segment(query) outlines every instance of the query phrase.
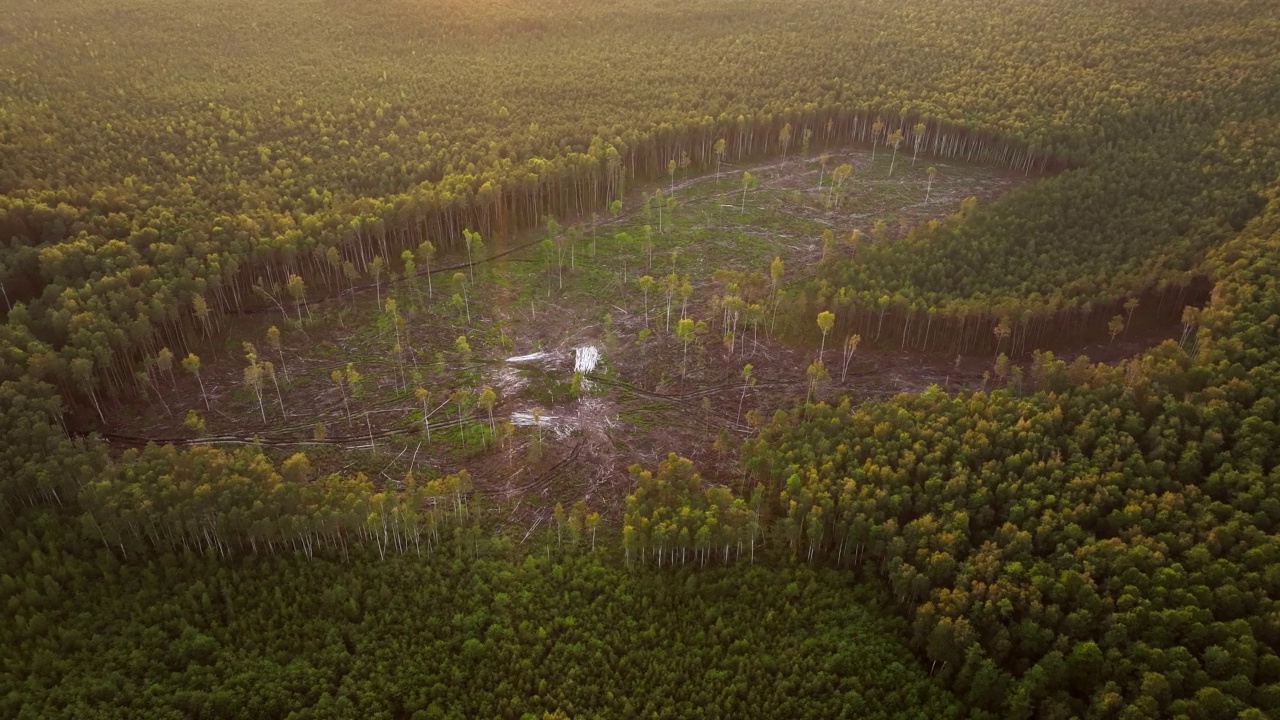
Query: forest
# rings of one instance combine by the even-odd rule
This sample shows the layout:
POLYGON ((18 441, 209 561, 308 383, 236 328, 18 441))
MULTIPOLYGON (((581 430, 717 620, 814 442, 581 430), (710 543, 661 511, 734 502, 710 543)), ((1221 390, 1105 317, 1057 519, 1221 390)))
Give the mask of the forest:
POLYGON ((0 454, 0 714, 5 717, 518 718, 1165 718, 1255 720, 1280 715, 1280 16, 1273 1, 697 0, 650 2, 392 0, 374 5, 254 0, 9 0, 0 29, 0 454))

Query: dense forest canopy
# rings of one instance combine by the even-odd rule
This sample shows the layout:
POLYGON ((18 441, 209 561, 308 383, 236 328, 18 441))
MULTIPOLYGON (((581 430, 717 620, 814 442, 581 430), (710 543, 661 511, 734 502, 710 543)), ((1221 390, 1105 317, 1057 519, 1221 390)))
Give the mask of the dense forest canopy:
MULTIPOLYGON (((18 717, 109 716, 409 717, 760 717, 1264 718, 1280 711, 1280 99, 1280 16, 1273 1, 789 0, 383 2, 8 0, 0 33, 0 597, 6 604, 1 713, 18 717), (512 277, 560 299, 600 244, 623 260, 602 270, 609 302, 644 310, 638 353, 667 353, 683 382, 723 330, 728 358, 784 339, 803 346, 808 378, 769 422, 744 366, 713 451, 733 468, 708 479, 678 456, 626 471, 616 513, 591 496, 556 505, 546 524, 513 527, 521 500, 503 505, 475 488, 512 432, 495 424, 491 387, 437 388, 438 436, 478 450, 442 471, 388 477, 385 464, 302 448, 212 447, 201 414, 231 416, 204 389, 214 352, 245 357, 244 396, 267 425, 271 391, 323 384, 353 426, 349 401, 369 392, 353 362, 334 356, 320 378, 292 377, 278 326, 242 347, 232 330, 276 309, 292 347, 312 344, 312 301, 377 302, 372 324, 398 357, 414 332, 425 363, 473 368, 471 342, 427 307, 437 292, 466 328, 492 303, 539 309, 512 277), (878 219, 867 232, 829 227, 811 264, 719 273, 704 304, 676 256, 653 258, 694 175, 714 176, 714 216, 746 218, 761 162, 790 159, 817 191, 789 189, 771 206, 844 203, 836 189, 912 167, 927 200, 942 161, 990 166, 1029 180, 1002 197, 926 222, 878 219), (845 376, 858 346, 995 362, 980 389, 961 385, 864 403, 845 376), (150 407, 185 392, 193 446, 112 447, 109 420, 150 407), (1060 360, 1038 348, 1123 333, 1136 321, 1175 328, 1174 339, 1115 365, 1060 360), (529 275, 475 266, 528 246, 529 275), (828 164, 829 152, 870 149, 865 166, 828 164), (596 231, 625 212, 645 218, 616 235, 596 231)), ((543 457, 542 416, 533 417, 528 458, 550 488, 563 462, 543 457)), ((421 405, 422 440, 430 442, 431 393, 410 388, 401 365, 397 391, 421 405)), ((621 382, 608 369, 575 373, 571 392, 621 382)))

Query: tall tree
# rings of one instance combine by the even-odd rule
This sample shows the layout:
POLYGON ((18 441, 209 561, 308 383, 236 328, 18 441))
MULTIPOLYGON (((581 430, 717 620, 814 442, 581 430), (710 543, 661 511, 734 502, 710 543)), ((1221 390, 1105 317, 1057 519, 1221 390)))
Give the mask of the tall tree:
POLYGON ((741 422, 742 408, 746 393, 750 388, 755 386, 756 380, 753 374, 753 366, 749 363, 744 365, 740 373, 743 383, 735 422, 741 422))
POLYGON ((192 297, 192 303, 193 311, 197 318, 200 322, 206 338, 211 338, 212 323, 211 312, 205 297, 201 294, 197 294, 192 297))
POLYGON ((310 318, 310 313, 309 306, 306 302, 306 289, 305 284, 302 278, 294 273, 288 276, 287 285, 287 290, 294 302, 299 324, 302 324, 302 309, 305 305, 310 318))
POLYGON ((758 180, 748 171, 744 171, 742 181, 742 186, 743 190, 741 207, 740 212, 745 213, 745 203, 747 191, 758 186, 758 180))
POLYGON ((1108 324, 1108 332, 1110 337, 1109 344, 1114 343, 1114 338, 1125 330, 1126 325, 1124 317, 1120 315, 1115 315, 1110 320, 1108 324))
POLYGON ((856 334, 851 334, 847 336, 843 347, 844 351, 842 361, 842 367, 841 384, 845 382, 849 365, 852 358, 861 340, 860 335, 856 334))
POLYGON ((809 379, 808 390, 806 398, 806 403, 816 399, 820 385, 829 379, 829 375, 821 359, 815 359, 809 366, 807 370, 807 375, 809 379))
POLYGON ((1123 306, 1127 314, 1125 323, 1126 333, 1128 328, 1132 323, 1132 318, 1135 311, 1139 306, 1139 301, 1137 297, 1126 300, 1123 306))
POLYGON ((770 265, 770 278, 771 282, 770 289, 771 298, 773 301, 773 318, 771 322, 771 332, 774 324, 776 324, 777 309, 780 299, 781 284, 785 270, 784 263, 779 255, 774 259, 770 265))
POLYGON ((420 302, 420 294, 416 278, 416 262, 414 257, 414 253, 410 250, 404 250, 401 255, 404 277, 410 285, 412 295, 410 309, 411 311, 415 311, 420 302))
POLYGON ((274 365, 271 361, 262 361, 261 365, 263 373, 266 377, 272 381, 277 397, 282 417, 287 417, 287 413, 284 406, 283 399, 274 365))
POLYGON ((415 395, 422 405, 423 420, 424 428, 428 441, 430 441, 430 424, 429 419, 430 413, 428 405, 430 396, 430 392, 426 389, 418 386, 415 390, 415 395))
POLYGON ((488 415, 490 431, 496 434, 496 427, 494 422, 493 411, 496 404, 497 398, 496 394, 491 387, 485 386, 478 397, 477 404, 480 408, 486 411, 488 415))
POLYGON ((464 229, 464 240, 468 256, 468 264, 471 280, 474 284, 474 267, 477 262, 476 257, 483 255, 484 247, 480 232, 473 232, 468 229, 464 229))
POLYGON ((687 355, 688 347, 695 337, 695 324, 693 320, 689 318, 685 318, 678 321, 676 333, 677 338, 681 343, 683 348, 682 359, 682 378, 686 377, 687 369, 687 355))
POLYGON ((993 333, 997 340, 996 353, 999 354, 1002 345, 1005 339, 1009 337, 1011 333, 1011 325, 1009 317, 1005 316, 1000 318, 997 324, 993 329, 993 333))
POLYGON ((96 392, 96 387, 99 381, 95 374, 93 361, 89 358, 80 357, 72 360, 70 364, 72 376, 78 388, 88 395, 95 410, 99 416, 101 422, 105 424, 105 419, 96 392))
POLYGON ((243 372, 245 386, 254 394, 259 404, 262 421, 266 422, 263 394, 264 371, 258 360, 256 349, 252 343, 245 342, 243 346, 248 364, 243 372))
POLYGON ((822 360, 825 352, 825 340, 828 334, 834 326, 835 315, 828 311, 821 311, 817 316, 817 324, 822 334, 822 338, 819 356, 819 360, 822 360))
POLYGON ((205 389, 200 372, 201 366, 201 362, 199 357, 193 353, 189 353, 189 355, 182 361, 182 365, 185 370, 196 377, 201 390, 201 395, 207 410, 212 410, 205 389))
POLYGON ((460 305, 464 311, 467 325, 469 326, 471 322, 471 318, 469 310, 469 301, 466 274, 461 272, 455 272, 452 280, 457 291, 453 297, 454 305, 460 305))
POLYGON ((392 348, 392 352, 398 375, 400 385, 403 387, 404 381, 404 367, 403 354, 406 344, 402 341, 401 332, 404 327, 401 316, 398 310, 398 304, 395 297, 389 297, 384 305, 385 315, 393 329, 394 337, 394 344, 392 348))
POLYGON ((385 263, 381 255, 376 255, 370 265, 370 273, 375 281, 376 297, 376 307, 381 310, 382 304, 380 289, 381 278, 385 267, 385 263))
POLYGON ((342 397, 345 413, 349 424, 351 420, 351 413, 347 397, 346 386, 346 377, 342 371, 336 369, 330 372, 331 381, 335 384, 340 391, 342 397))
POLYGON ((267 336, 269 347, 276 352, 281 361, 281 366, 287 383, 289 380, 287 365, 283 351, 281 336, 280 331, 277 326, 273 325, 267 329, 267 336))
POLYGON ((156 358, 156 368, 160 371, 170 375, 171 383, 176 391, 177 388, 173 366, 174 354, 168 347, 162 347, 158 352, 156 358))
POLYGON ((431 264, 436 252, 434 245, 429 241, 424 241, 417 247, 417 258, 424 266, 428 280, 429 298, 433 298, 433 290, 431 264))
POLYGON ((646 275, 639 278, 638 283, 642 291, 644 299, 644 310, 646 327, 649 326, 648 299, 649 292, 655 284, 655 280, 652 276, 646 275))
POLYGON ((922 122, 916 124, 913 128, 913 150, 912 167, 914 167, 921 147, 922 147, 927 129, 925 124, 922 122))
POLYGON ((893 148, 893 153, 891 159, 891 165, 889 171, 889 177, 892 177, 896 160, 896 155, 903 140, 903 134, 900 129, 896 129, 889 135, 888 142, 893 148))
POLYGON ((827 203, 827 207, 838 207, 841 201, 840 196, 843 185, 855 170, 851 163, 843 163, 833 171, 832 182, 829 188, 827 203))

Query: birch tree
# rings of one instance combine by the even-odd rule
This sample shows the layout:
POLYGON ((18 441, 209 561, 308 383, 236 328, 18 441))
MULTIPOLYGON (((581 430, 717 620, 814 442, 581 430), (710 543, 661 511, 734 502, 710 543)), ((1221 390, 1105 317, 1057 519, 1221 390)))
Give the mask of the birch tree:
POLYGON ((468 229, 464 229, 464 241, 468 257, 468 267, 471 280, 474 284, 474 270, 476 262, 476 256, 482 255, 484 251, 484 246, 480 232, 473 232, 468 229))
POLYGON ((351 414, 347 397, 345 377, 342 371, 334 369, 330 374, 330 378, 340 391, 343 402, 345 414, 349 424, 351 420, 351 414))
POLYGON ((380 291, 380 286, 381 278, 385 265, 382 257, 379 255, 375 257, 370 266, 370 273, 375 281, 376 297, 376 307, 380 309, 382 306, 380 291))
POLYGON ((925 134, 927 129, 925 123, 918 123, 913 128, 913 150, 912 167, 914 167, 921 147, 925 138, 925 134))
POLYGON ((273 324, 267 331, 267 336, 269 347, 276 352, 281 361, 281 367, 287 383, 289 380, 289 376, 286 362, 282 346, 280 330, 273 324))
POLYGON ((182 361, 182 365, 185 370, 196 377, 201 390, 201 395, 207 410, 211 410, 211 408, 205 388, 203 384, 200 372, 201 366, 201 361, 199 357, 193 353, 189 353, 189 355, 182 361))
POLYGON ((409 250, 402 251, 401 257, 403 268, 403 276, 410 286, 411 294, 411 300, 410 311, 415 310, 420 304, 420 293, 416 279, 416 263, 413 252, 409 250))
POLYGON ((259 405, 262 422, 266 422, 265 412, 263 400, 263 371, 261 366, 257 361, 257 354, 250 343, 244 343, 249 364, 244 370, 243 375, 245 385, 249 388, 256 397, 259 405))
POLYGON ((825 352, 825 340, 828 334, 834 326, 835 315, 828 311, 821 311, 817 317, 817 324, 822 334, 822 338, 819 356, 819 360, 822 360, 825 352))
POLYGON ((644 299, 644 304, 645 322, 647 328, 649 326, 648 299, 649 292, 655 284, 655 280, 652 276, 646 275, 639 278, 638 283, 642 291, 644 299))
POLYGON ((889 173, 889 177, 892 177, 896 160, 896 155, 903 140, 903 132, 899 129, 897 129, 892 132, 888 139, 888 144, 892 145, 893 151, 889 173))
POLYGON ((174 353, 167 347, 163 347, 157 352, 156 361, 156 369, 169 375, 174 389, 177 389, 175 376, 173 367, 174 353))
POLYGON ((302 314, 302 308, 306 306, 308 317, 310 318, 309 306, 306 302, 306 289, 305 284, 302 278, 294 273, 288 276, 287 285, 287 291, 294 302, 299 324, 303 325, 302 314))
POLYGON ((682 362, 682 379, 686 376, 687 370, 687 350, 695 335, 695 324, 692 319, 686 318, 678 321, 676 334, 683 347, 682 362))
POLYGON ((756 380, 753 374, 753 366, 749 363, 744 365, 740 373, 743 382, 737 414, 734 422, 741 422, 742 408, 747 391, 756 384, 756 380))
POLYGON ((423 241, 418 247, 416 252, 418 261, 422 263, 426 271, 429 289, 429 298, 433 298, 432 275, 431 264, 436 252, 434 245, 428 241, 423 241))
POLYGON ((471 322, 469 310, 469 301, 467 285, 467 277, 465 273, 459 272, 455 272, 453 278, 453 282, 457 291, 453 297, 454 306, 461 305, 465 315, 467 325, 469 326, 471 322))
POLYGON ((427 441, 431 440, 429 417, 430 413, 428 406, 430 396, 430 392, 426 389, 418 386, 415 390, 415 396, 422 403, 423 423, 427 441))
POLYGON ((740 212, 745 214, 745 202, 747 191, 758 186, 758 180, 748 171, 744 171, 742 182, 743 191, 740 212))
POLYGON ((849 365, 856 351, 861 339, 859 334, 849 334, 846 338, 843 349, 841 384, 845 382, 849 365))

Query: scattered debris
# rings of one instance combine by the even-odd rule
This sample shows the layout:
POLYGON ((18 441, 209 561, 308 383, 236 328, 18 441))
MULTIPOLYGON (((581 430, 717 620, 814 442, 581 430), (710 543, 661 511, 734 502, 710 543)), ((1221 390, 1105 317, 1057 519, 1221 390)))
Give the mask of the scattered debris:
POLYGON ((520 363, 533 361, 543 359, 551 356, 550 353, 544 351, 535 352, 535 353, 507 358, 504 362, 511 363, 520 363))
POLYGON ((518 427, 532 427, 536 426, 549 427, 556 427, 561 419, 559 416, 549 415, 537 415, 532 411, 517 411, 512 413, 511 418, 512 424, 518 427))
POLYGON ((502 367, 492 372, 493 384, 501 390, 504 396, 513 396, 523 387, 527 384, 527 380, 518 370, 508 367, 502 367))
POLYGON ((593 372, 598 362, 600 355, 599 350, 594 346, 582 346, 575 349, 575 362, 574 371, 586 374, 593 372))

